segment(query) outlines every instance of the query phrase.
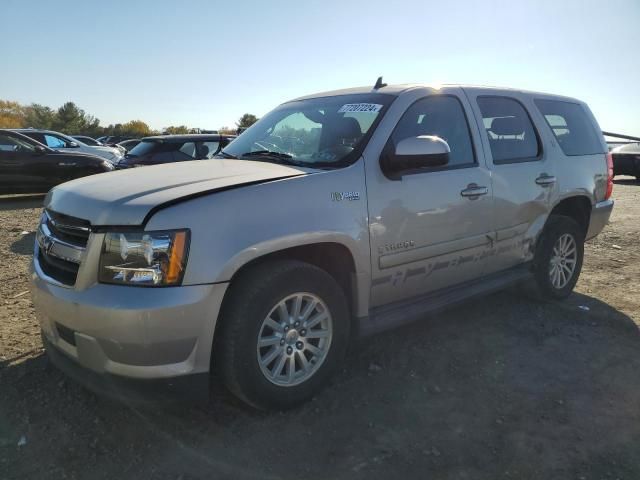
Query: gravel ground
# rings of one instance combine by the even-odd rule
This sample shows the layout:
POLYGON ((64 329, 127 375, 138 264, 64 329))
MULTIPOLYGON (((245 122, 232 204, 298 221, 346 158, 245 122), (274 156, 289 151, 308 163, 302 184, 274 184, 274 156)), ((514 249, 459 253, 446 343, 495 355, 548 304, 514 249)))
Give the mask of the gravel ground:
POLYGON ((506 291, 453 309, 420 323, 374 337, 353 349, 341 372, 314 401, 287 413, 264 414, 245 409, 217 385, 209 406, 184 405, 144 407, 114 403, 88 392, 59 373, 44 356, 27 284, 27 269, 42 197, 0 198, 0 479, 124 478, 185 479, 206 478, 369 478, 500 479, 640 479, 640 254, 640 184, 620 179, 615 186, 616 207, 610 224, 600 236, 587 245, 585 265, 576 292, 564 303, 538 303, 506 291))

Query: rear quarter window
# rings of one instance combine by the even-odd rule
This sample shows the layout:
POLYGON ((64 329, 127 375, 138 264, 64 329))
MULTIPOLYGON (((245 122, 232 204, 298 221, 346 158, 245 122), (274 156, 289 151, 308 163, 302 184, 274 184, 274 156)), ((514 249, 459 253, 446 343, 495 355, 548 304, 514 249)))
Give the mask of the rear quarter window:
POLYGON ((536 99, 534 102, 552 131, 565 155, 570 156, 575 156, 605 153, 596 128, 582 105, 575 103, 553 100, 536 99))

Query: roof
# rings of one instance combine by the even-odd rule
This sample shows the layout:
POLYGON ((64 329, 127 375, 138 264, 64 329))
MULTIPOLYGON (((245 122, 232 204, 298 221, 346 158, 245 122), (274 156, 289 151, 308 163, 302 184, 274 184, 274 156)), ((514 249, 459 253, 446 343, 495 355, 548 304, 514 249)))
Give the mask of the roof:
POLYGON ((14 128, 13 131, 20 132, 28 132, 53 133, 60 133, 55 131, 47 129, 33 128, 14 128))
POLYGON ((178 142, 190 140, 196 141, 201 140, 218 140, 221 138, 236 138, 232 135, 216 134, 180 134, 178 135, 163 135, 151 136, 142 138, 143 141, 148 140, 156 141, 160 140, 168 142, 178 142))
POLYGON ((328 91, 299 97, 291 101, 342 95, 367 94, 378 93, 398 96, 407 91, 418 89, 432 89, 439 90, 449 88, 458 88, 479 89, 494 93, 505 92, 520 92, 528 95, 541 96, 576 101, 575 99, 565 96, 514 88, 463 84, 398 84, 394 85, 390 85, 374 90, 373 86, 359 87, 328 91))
POLYGON ((640 142, 633 142, 635 143, 630 143, 623 145, 617 147, 612 150, 612 153, 619 154, 625 154, 636 155, 640 154, 640 142))

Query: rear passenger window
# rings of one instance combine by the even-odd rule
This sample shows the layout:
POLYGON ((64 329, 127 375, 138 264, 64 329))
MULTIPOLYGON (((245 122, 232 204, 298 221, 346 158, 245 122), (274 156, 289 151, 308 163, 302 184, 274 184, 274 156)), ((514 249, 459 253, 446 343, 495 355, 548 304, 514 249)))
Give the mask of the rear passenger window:
POLYGON ((394 145, 406 138, 424 135, 435 135, 445 140, 449 145, 450 149, 449 162, 445 168, 451 168, 475 165, 475 159, 466 116, 459 100, 451 96, 432 96, 417 101, 407 110, 399 122, 391 136, 394 145))
POLYGON ((604 149, 592 122, 583 107, 579 104, 561 101, 536 99, 534 102, 548 123, 565 155, 573 156, 605 153, 604 149))
POLYGON ((529 116, 523 106, 516 100, 504 97, 478 97, 477 101, 483 118, 483 122, 488 136, 494 164, 512 163, 537 160, 540 153, 539 141, 529 116))

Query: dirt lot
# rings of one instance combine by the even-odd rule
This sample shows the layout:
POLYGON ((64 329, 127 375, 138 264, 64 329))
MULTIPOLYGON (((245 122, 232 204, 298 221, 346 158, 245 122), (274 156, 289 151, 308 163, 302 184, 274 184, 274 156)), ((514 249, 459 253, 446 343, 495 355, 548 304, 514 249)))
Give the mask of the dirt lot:
POLYGON ((616 207, 611 222, 602 235, 587 245, 585 266, 576 293, 565 303, 542 304, 505 292, 457 308, 423 322, 373 338, 353 350, 342 371, 314 401, 292 412, 267 414, 245 410, 218 386, 209 407, 132 407, 99 398, 70 381, 50 365, 43 352, 27 286, 27 270, 33 239, 33 232, 42 198, 0 199, 0 479, 125 478, 191 479, 198 478, 319 478, 542 479, 640 479, 640 281, 640 185, 620 179, 615 188, 616 207))

